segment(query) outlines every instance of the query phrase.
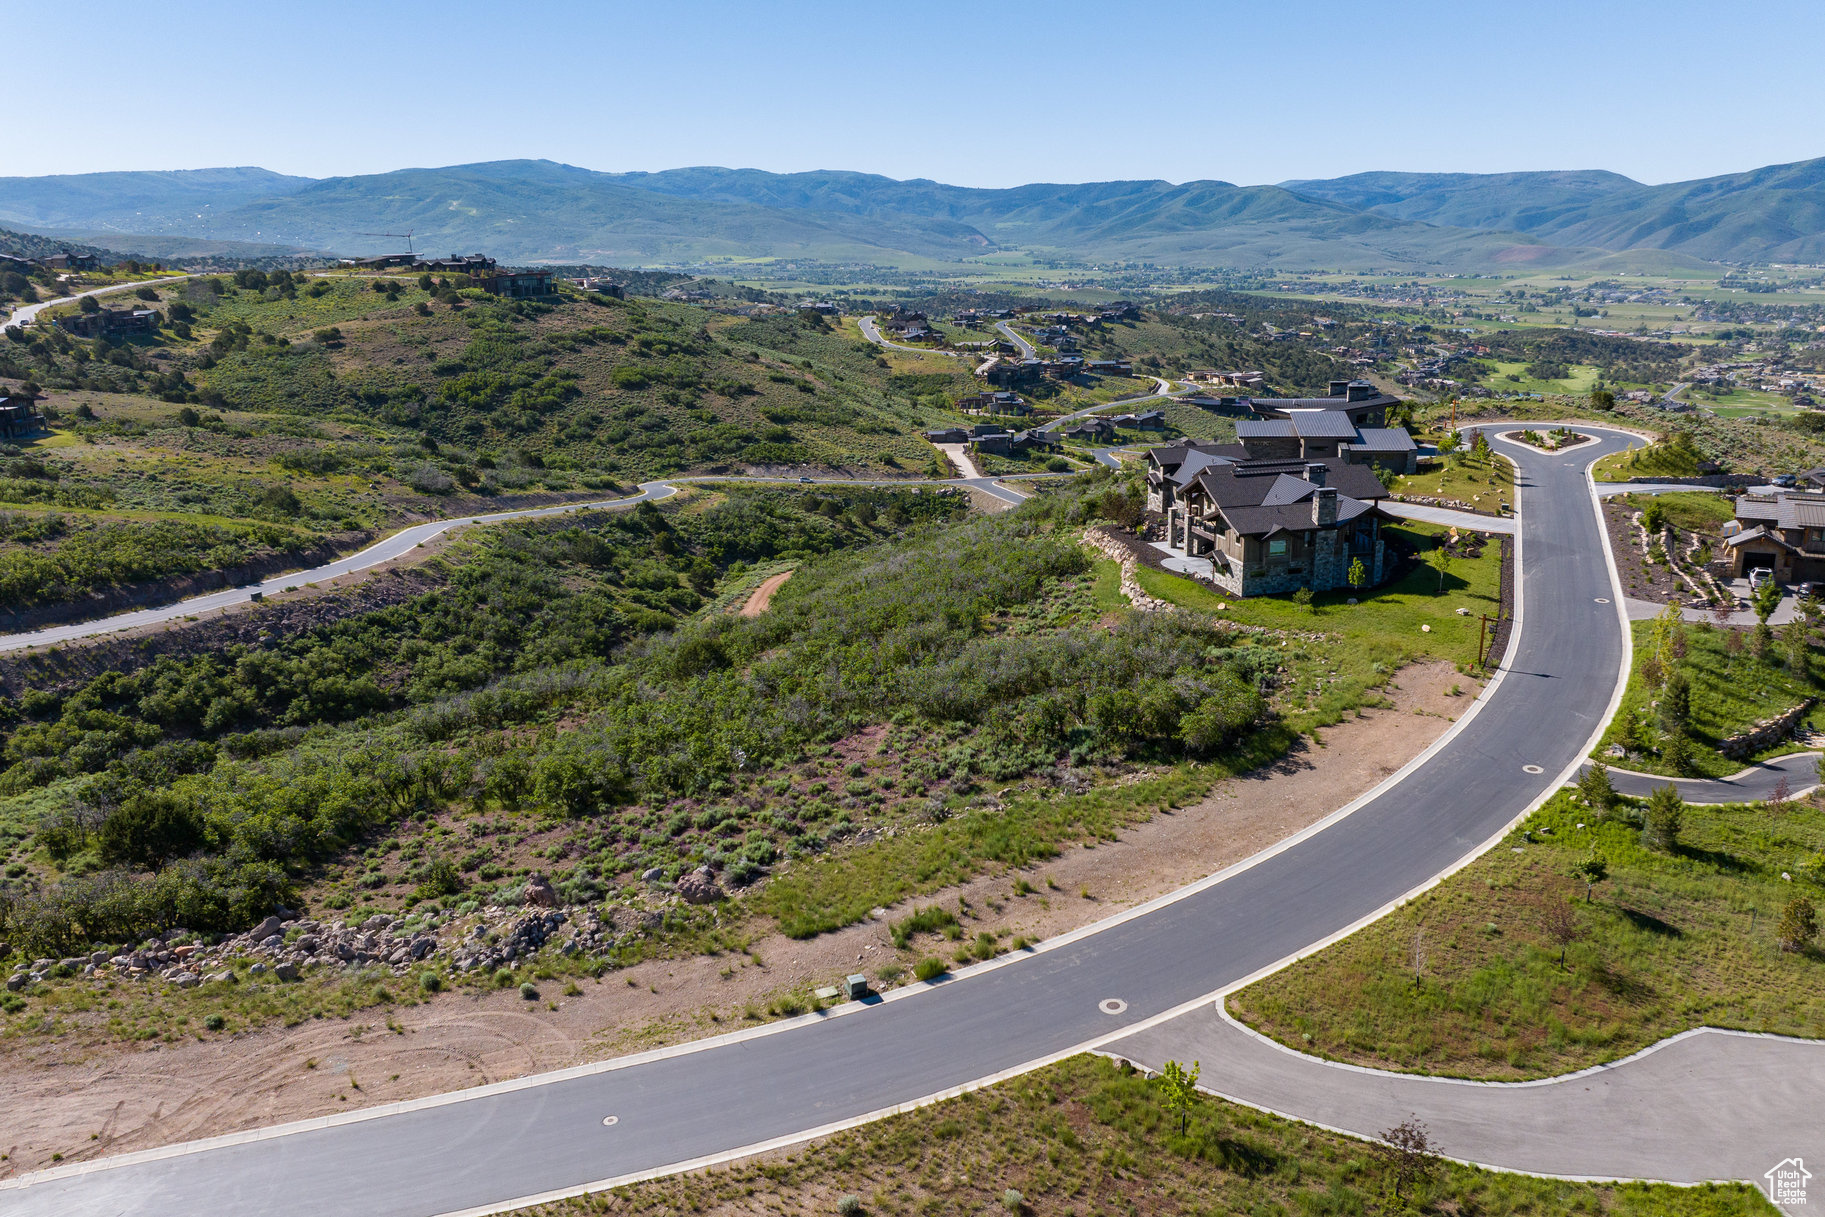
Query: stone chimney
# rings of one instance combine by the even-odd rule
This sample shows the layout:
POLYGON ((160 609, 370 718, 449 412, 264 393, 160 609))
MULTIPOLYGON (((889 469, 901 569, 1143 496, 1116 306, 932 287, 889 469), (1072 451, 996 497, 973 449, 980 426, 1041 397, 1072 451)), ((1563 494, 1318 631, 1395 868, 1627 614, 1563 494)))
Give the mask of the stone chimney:
POLYGON ((1317 486, 1321 487, 1327 484, 1328 468, 1323 462, 1308 462, 1305 466, 1306 480, 1317 486))
POLYGON ((1346 401, 1353 402, 1365 400, 1375 396, 1378 392, 1372 382, 1361 380, 1350 382, 1345 386, 1346 401))
POLYGON ((1330 380, 1329 385, 1328 397, 1337 398, 1346 396, 1349 382, 1345 380, 1330 380))
POLYGON ((1338 518, 1338 493, 1335 488, 1321 487, 1313 495, 1313 524, 1322 527, 1334 526, 1338 518))

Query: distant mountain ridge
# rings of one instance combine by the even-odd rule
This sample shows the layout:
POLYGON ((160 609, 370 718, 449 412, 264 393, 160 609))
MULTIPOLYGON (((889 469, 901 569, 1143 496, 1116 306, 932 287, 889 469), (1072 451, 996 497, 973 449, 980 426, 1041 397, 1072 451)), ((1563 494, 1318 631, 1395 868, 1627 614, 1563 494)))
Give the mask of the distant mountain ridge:
POLYGON ((1662 249, 1714 261, 1825 262, 1825 157, 1705 179, 1654 186, 1604 171, 1489 174, 1364 173, 1338 179, 1283 182, 1288 191, 1395 218, 1473 229, 1504 228, 1562 245, 1611 249, 1662 249))
POLYGON ((215 235, 207 230, 217 214, 257 199, 277 196, 312 184, 313 179, 282 175, 256 166, 191 170, 108 172, 37 177, 0 177, 0 222, 36 228, 178 234, 189 236, 215 235))
POLYGON ((1825 158, 1696 181, 1650 186, 1601 170, 1488 174, 1364 173, 1333 179, 1241 187, 1224 181, 1111 181, 988 189, 843 171, 792 173, 706 167, 608 174, 543 160, 501 161, 314 180, 249 168, 0 178, 0 222, 21 228, 175 235, 352 253, 383 252, 396 242, 364 234, 410 231, 424 252, 482 249, 509 261, 665 265, 725 258, 788 258, 904 265, 947 264, 1010 250, 1056 260, 1240 267, 1455 270, 1594 264, 1621 251, 1664 251, 1657 261, 1825 261, 1825 158))

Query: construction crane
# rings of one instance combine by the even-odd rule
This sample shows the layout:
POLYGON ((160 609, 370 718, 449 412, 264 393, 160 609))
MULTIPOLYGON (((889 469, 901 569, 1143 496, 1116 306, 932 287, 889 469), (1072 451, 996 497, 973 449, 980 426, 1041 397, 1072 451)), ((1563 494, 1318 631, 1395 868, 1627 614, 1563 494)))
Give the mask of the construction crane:
POLYGON ((408 240, 408 253, 415 255, 415 250, 412 244, 412 240, 414 229, 403 234, 386 232, 360 232, 355 235, 361 235, 381 237, 387 237, 408 240))

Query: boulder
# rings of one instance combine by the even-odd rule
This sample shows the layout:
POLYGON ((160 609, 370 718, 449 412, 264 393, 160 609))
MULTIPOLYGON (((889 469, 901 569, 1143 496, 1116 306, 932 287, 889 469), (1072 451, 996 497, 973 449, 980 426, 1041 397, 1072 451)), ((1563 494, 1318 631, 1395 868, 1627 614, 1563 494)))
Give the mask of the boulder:
POLYGON ((197 986, 200 982, 200 978, 194 973, 184 973, 176 978, 175 984, 181 989, 189 989, 197 986))
POLYGON ((6 980, 6 989, 11 992, 17 992, 23 989, 28 982, 28 973, 15 973, 6 980))
POLYGON ((203 981, 212 983, 216 982, 235 983, 238 979, 232 970, 222 970, 203 977, 203 981))
POLYGON ((719 902, 725 898, 725 894, 707 867, 703 867, 681 876, 676 885, 677 892, 689 905, 704 905, 719 902))
POLYGON ((258 942, 280 932, 283 923, 278 916, 268 916, 260 924, 249 931, 247 936, 251 941, 258 942))
POLYGON ((282 981, 294 981, 298 979, 299 973, 297 965, 291 962, 281 962, 274 967, 273 973, 276 978, 282 981))
POLYGON ((524 900, 527 905, 546 908, 557 908, 560 902, 556 891, 543 875, 535 872, 528 878, 524 893, 524 900))

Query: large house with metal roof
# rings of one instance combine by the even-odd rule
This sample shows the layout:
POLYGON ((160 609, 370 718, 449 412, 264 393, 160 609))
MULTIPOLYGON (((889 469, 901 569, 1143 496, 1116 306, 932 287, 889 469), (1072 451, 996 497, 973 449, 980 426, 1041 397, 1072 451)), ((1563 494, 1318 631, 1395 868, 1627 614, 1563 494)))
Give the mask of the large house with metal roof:
POLYGON ((1176 482, 1175 500, 1165 512, 1167 546, 1189 557, 1208 560, 1212 582, 1239 597, 1293 591, 1304 586, 1321 592, 1349 586, 1353 563, 1362 562, 1362 586, 1380 583, 1388 563, 1378 503, 1389 495, 1372 469, 1333 457, 1316 460, 1210 461, 1176 482))
POLYGON ((1825 495, 1803 492, 1760 495, 1747 493, 1736 500, 1736 530, 1722 541, 1728 553, 1732 575, 1740 578, 1757 569, 1769 569, 1777 582, 1825 581, 1825 495))

